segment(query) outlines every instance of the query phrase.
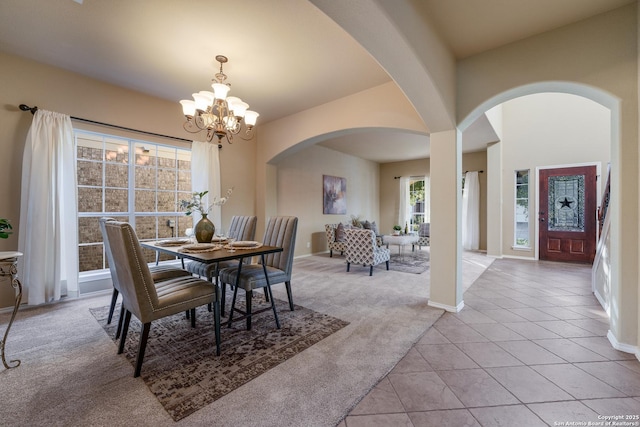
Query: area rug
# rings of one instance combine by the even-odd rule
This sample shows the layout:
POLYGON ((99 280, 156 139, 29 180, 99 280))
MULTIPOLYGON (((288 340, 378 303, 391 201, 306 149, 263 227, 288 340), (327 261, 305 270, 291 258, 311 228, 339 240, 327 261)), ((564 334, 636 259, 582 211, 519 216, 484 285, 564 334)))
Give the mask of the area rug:
MULTIPOLYGON (((223 327, 221 333, 221 356, 215 356, 215 343, 212 314, 204 307, 198 308, 196 329, 191 328, 190 323, 182 313, 152 322, 141 377, 174 421, 178 421, 227 394, 346 326, 348 322, 296 305, 293 312, 289 310, 288 303, 275 299, 282 329, 277 330, 272 312, 268 311, 254 316, 251 332, 246 330, 244 321, 234 322, 231 328, 223 327)), ((124 355, 134 366, 141 325, 132 315, 124 355)), ((89 310, 110 337, 114 338, 118 320, 117 316, 107 325, 108 306, 89 310)), ((265 306, 264 296, 260 293, 253 298, 254 312, 265 306)), ((245 309, 239 303, 238 308, 245 309)))
MULTIPOLYGON (((417 274, 421 274, 425 272, 429 269, 429 251, 421 250, 416 249, 413 253, 410 248, 411 247, 405 248, 404 254, 399 254, 396 247, 393 247, 391 251, 391 257, 389 265, 390 270, 417 274)), ((386 268, 385 262, 376 266, 379 268, 386 268)))

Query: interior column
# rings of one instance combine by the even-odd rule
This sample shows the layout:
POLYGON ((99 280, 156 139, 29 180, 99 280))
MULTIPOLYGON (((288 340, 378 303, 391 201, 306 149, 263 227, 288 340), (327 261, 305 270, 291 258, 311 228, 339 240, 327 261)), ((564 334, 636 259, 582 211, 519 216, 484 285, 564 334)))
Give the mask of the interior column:
POLYGON ((487 145, 487 255, 493 257, 502 258, 502 207, 503 203, 502 196, 502 146, 501 141, 487 145))
POLYGON ((431 133, 430 140, 431 220, 431 243, 430 294, 429 305, 453 312, 458 312, 463 308, 461 263, 462 257, 461 218, 461 201, 462 197, 461 184, 462 171, 461 162, 461 134, 455 130, 431 133))

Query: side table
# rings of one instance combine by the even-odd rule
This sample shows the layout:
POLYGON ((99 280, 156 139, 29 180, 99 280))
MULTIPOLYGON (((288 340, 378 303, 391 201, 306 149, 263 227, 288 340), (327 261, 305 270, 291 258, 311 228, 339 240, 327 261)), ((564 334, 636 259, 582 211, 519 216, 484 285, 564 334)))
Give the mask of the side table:
POLYGON ((402 260, 404 260, 404 250, 405 246, 412 245, 418 241, 418 234, 403 234, 401 235, 383 235, 383 242, 386 246, 388 248, 390 244, 393 245, 397 245, 399 249, 398 252, 402 260))
POLYGON ((5 346, 9 332, 18 310, 21 301, 22 293, 22 286, 17 277, 17 262, 19 257, 23 255, 22 253, 13 251, 8 252, 0 252, 0 277, 10 277, 10 283, 16 292, 15 297, 14 308, 3 338, 0 342, 0 354, 3 364, 6 369, 14 368, 20 365, 20 360, 10 360, 11 365, 5 360, 5 346))

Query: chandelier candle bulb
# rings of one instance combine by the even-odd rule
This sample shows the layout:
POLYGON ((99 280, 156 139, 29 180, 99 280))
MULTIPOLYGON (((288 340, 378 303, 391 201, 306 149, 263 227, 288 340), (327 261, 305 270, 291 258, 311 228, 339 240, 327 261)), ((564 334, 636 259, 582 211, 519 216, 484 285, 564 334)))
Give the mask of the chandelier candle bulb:
POLYGON ((218 144, 224 137, 230 145, 233 141, 233 136, 238 135, 243 139, 248 140, 253 137, 253 130, 259 114, 253 111, 248 111, 249 105, 237 97, 228 96, 230 85, 224 81, 228 78, 223 71, 223 66, 228 60, 225 56, 219 55, 215 58, 220 64, 220 70, 216 75, 211 86, 214 92, 202 91, 192 94, 193 100, 180 100, 186 120, 183 126, 185 130, 191 133, 198 133, 206 130, 206 140, 211 142, 214 137, 218 137, 218 144), (246 138, 240 134, 244 124, 246 138))

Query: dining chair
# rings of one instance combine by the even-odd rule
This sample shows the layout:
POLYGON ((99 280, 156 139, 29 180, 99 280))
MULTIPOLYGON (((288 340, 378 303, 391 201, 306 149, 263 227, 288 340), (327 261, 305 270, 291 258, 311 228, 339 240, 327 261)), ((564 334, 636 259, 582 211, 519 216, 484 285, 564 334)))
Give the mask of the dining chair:
POLYGON ((282 247, 282 252, 264 255, 264 263, 242 265, 238 265, 220 270, 219 275, 221 283, 235 285, 231 308, 229 313, 228 326, 231 327, 234 311, 244 315, 240 318, 246 318, 246 329, 251 330, 251 319, 253 315, 269 309, 273 311, 278 330, 280 325, 271 289, 272 284, 285 283, 290 310, 294 311, 291 286, 291 280, 298 218, 291 216, 279 216, 269 219, 263 238, 263 245, 282 247), (253 290, 258 288, 266 288, 266 294, 270 303, 270 307, 252 313, 252 302, 253 290), (235 308, 238 287, 245 290, 246 311, 235 308))
MULTIPOLYGON (((257 220, 257 216, 233 216, 227 236, 238 241, 250 241, 255 239, 256 226, 257 220)), ((231 260, 229 261, 221 261, 217 263, 206 263, 195 261, 191 261, 185 265, 186 270, 193 274, 206 278, 209 281, 217 285, 219 283, 218 276, 218 272, 225 268, 233 267, 237 265, 237 261, 231 260)), ((223 282, 221 285, 221 316, 225 315, 226 286, 223 282)), ((245 264, 250 263, 251 258, 245 258, 245 264)))
POLYGON ((139 377, 152 321, 186 311, 192 311, 192 325, 195 318, 195 308, 213 302, 216 354, 220 355, 220 322, 219 297, 216 286, 212 286, 208 281, 191 276, 175 277, 154 284, 154 282, 134 229, 126 222, 108 221, 104 224, 112 251, 114 264, 122 296, 122 304, 125 310, 118 352, 120 355, 124 350, 132 313, 142 323, 142 327, 136 360, 134 377, 139 377))
POLYGON ((373 230, 367 229, 349 229, 344 232, 346 232, 346 246, 345 253, 347 265, 347 272, 349 272, 351 263, 360 264, 370 267, 368 275, 372 276, 374 266, 386 261, 386 269, 389 270, 390 250, 384 247, 379 247, 376 241, 376 236, 373 230))
MULTIPOLYGON (((104 248, 111 275, 113 286, 113 292, 107 321, 107 325, 111 323, 117 301, 120 291, 117 274, 115 273, 114 264, 112 253, 108 238, 106 234, 105 224, 110 221, 117 221, 113 218, 103 217, 99 219, 99 226, 103 238, 104 248)), ((183 269, 167 266, 157 265, 150 268, 153 283, 172 278, 177 277, 191 276, 191 273, 183 269)), ((118 326, 115 339, 119 338, 123 317, 121 312, 118 326)))

